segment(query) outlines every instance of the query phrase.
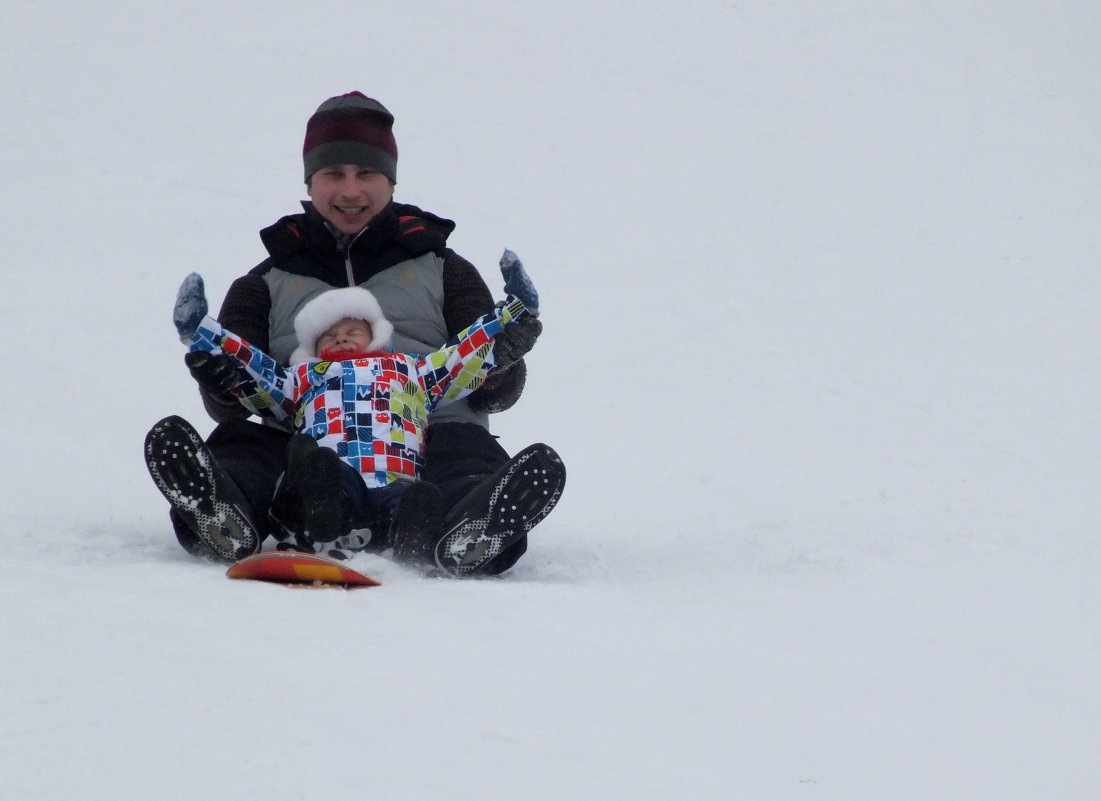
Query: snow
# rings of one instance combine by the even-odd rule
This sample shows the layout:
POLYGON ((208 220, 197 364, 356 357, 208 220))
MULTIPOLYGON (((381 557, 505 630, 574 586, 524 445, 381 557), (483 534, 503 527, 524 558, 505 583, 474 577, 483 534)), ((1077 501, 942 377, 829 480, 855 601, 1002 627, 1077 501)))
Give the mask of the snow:
POLYGON ((26 342, 32 355, 8 358, 0 640, 0 796, 13 799, 298 799, 356 795, 381 799, 996 799, 1101 798, 1101 587, 1098 219, 1101 212, 1101 7, 1094 3, 741 2, 481 4, 428 0, 414 8, 337 2, 102 4, 80 7, 12 0, 0 63, 2 212, 0 318, 9 347, 26 342), (453 243, 499 292, 498 257, 506 245, 519 253, 541 294, 543 330, 523 402, 493 422, 509 451, 543 440, 560 451, 570 470, 565 496, 515 570, 500 580, 431 580, 375 557, 354 560, 385 585, 353 592, 296 590, 224 579, 224 566, 191 559, 177 545, 140 453, 148 426, 174 412, 210 432, 170 320, 176 289, 190 271, 202 272, 213 301, 264 255, 256 233, 304 198, 299 155, 305 120, 322 99, 355 88, 381 99, 397 116, 399 198, 459 221, 453 243))

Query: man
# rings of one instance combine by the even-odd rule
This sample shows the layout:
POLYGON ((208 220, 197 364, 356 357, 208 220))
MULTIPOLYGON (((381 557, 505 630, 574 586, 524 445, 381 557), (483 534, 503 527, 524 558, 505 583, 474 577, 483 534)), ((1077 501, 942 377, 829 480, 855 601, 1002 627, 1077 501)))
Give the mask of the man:
MULTIPOLYGON (((427 354, 494 307, 493 297, 475 267, 445 245, 455 223, 393 199, 397 161, 392 115, 377 101, 354 92, 326 100, 309 119, 302 153, 308 197, 303 212, 285 217, 260 233, 270 257, 231 285, 218 316, 219 322, 285 364, 298 344, 292 323, 299 310, 317 295, 334 287, 363 286, 371 291, 394 326, 394 351, 427 354)), ((555 452, 544 444, 527 448, 513 461, 488 431, 488 414, 512 407, 522 391, 527 371, 524 361, 518 358, 508 369, 497 371, 473 394, 432 414, 426 436, 424 479, 439 488, 447 512, 442 523, 451 556, 438 566, 452 575, 499 574, 513 565, 526 550, 526 533, 552 510, 565 483, 565 468, 555 452), (535 493, 521 477, 534 471, 545 477, 544 489, 535 493)), ((218 424, 205 444, 181 418, 169 417, 155 425, 146 438, 146 459, 158 487, 172 505, 171 518, 179 542, 192 553, 212 553, 229 560, 257 551, 273 529, 268 513, 285 465, 289 431, 251 421, 234 395, 239 375, 226 355, 188 354, 187 363, 200 388, 207 411, 218 424)), ((371 549, 386 545, 375 537, 371 549)))

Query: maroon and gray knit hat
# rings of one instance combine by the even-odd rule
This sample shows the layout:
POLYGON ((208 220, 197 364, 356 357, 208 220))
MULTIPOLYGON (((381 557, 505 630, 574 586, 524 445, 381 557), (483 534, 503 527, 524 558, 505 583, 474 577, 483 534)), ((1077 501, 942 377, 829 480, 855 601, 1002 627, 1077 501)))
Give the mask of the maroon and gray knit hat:
POLYGON ((352 164, 376 170, 396 183, 397 147, 392 131, 394 117, 381 103, 358 92, 354 92, 330 98, 320 105, 308 121, 303 148, 303 156, 306 182, 318 169, 339 164, 352 164))

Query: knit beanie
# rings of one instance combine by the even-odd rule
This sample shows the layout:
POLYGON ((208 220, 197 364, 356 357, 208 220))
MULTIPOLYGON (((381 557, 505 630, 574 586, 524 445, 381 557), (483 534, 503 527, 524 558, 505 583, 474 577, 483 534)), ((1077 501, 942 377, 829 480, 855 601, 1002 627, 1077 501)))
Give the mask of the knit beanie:
POLYGON ((318 169, 339 164, 351 164, 376 170, 396 184, 397 147, 392 131, 393 115, 379 102, 356 91, 331 98, 322 103, 308 121, 303 148, 303 156, 306 182, 318 169))
POLYGON ((371 325, 372 340, 367 351, 382 350, 390 343, 393 333, 393 326, 386 318, 375 296, 367 290, 360 287, 348 287, 325 291, 307 302, 295 316, 294 327, 299 344, 290 357, 290 364, 303 363, 317 358, 316 344, 319 337, 334 324, 346 318, 364 320, 371 325))

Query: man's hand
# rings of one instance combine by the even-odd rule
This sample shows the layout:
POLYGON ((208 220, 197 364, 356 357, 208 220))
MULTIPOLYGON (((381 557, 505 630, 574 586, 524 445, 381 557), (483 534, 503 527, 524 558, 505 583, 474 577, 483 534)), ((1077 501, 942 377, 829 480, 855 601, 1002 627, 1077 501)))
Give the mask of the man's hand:
POLYGON ((240 376, 234 359, 226 354, 212 354, 201 350, 185 354, 185 362, 196 382, 211 395, 223 399, 227 397, 240 383, 240 376))
POLYGON ((533 315, 525 314, 503 328, 494 338, 494 348, 493 353, 498 369, 508 368, 524 357, 531 350, 542 330, 543 326, 539 319, 533 315))

